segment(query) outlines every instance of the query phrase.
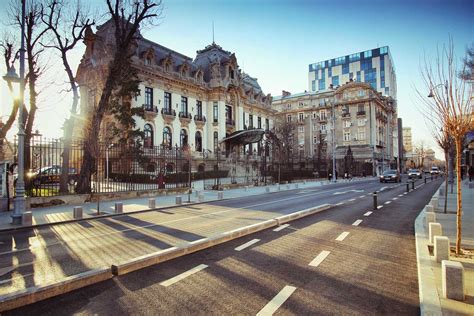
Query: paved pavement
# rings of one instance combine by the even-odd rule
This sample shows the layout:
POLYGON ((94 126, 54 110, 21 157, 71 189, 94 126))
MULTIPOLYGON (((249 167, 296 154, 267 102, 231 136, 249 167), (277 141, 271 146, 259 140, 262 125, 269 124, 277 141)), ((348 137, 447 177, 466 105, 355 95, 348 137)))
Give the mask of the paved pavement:
MULTIPOLYGON (((463 263, 466 289, 466 300, 463 302, 443 298, 442 293, 441 268, 441 264, 435 262, 434 258, 428 250, 429 238, 428 230, 425 223, 425 213, 423 210, 418 217, 415 224, 415 228, 417 243, 417 254, 419 274, 420 292, 420 302, 422 309, 426 314, 443 315, 474 315, 474 259, 456 257, 453 250, 451 254, 450 260, 463 263)), ((462 204, 463 208, 462 221, 462 239, 461 248, 468 250, 473 254, 474 252, 474 188, 470 189, 467 181, 463 181, 462 191, 463 195, 462 204)), ((434 196, 440 198, 438 206, 436 210, 436 221, 442 224, 443 235, 449 237, 452 251, 456 245, 456 211, 457 205, 456 194, 448 194, 447 214, 444 214, 444 196, 439 194, 439 190, 434 196)), ((444 184, 440 187, 444 188, 444 184)))
MULTIPOLYGON (((419 212, 428 201, 439 185, 439 181, 426 184, 420 183, 417 189, 406 194, 405 185, 379 183, 375 181, 368 181, 271 194, 271 199, 260 200, 265 195, 206 204, 206 207, 222 207, 239 210, 228 221, 233 222, 257 217, 265 220, 267 213, 284 213, 321 203, 340 204, 331 209, 278 227, 244 237, 218 246, 122 276, 10 312, 17 315, 92 314, 163 314, 176 315, 243 314, 264 315, 273 313, 282 314, 380 314, 419 315, 417 272, 413 223, 419 212), (371 192, 385 187, 378 197, 380 209, 373 210, 371 192)), ((132 251, 134 245, 130 243, 134 235, 128 235, 128 244, 117 245, 123 252, 132 251)), ((149 240, 135 239, 135 248, 142 248, 149 240)), ((204 215, 206 222, 219 216, 212 212, 204 215)), ((209 223, 216 229, 228 222, 221 218, 220 223, 209 223)), ((201 235, 206 233, 190 228, 186 231, 201 235)), ((68 242, 70 253, 80 253, 68 242)), ((199 236, 185 235, 191 240, 199 236)), ((146 228, 146 235, 154 233, 146 228)), ((125 220, 127 226, 134 223, 125 220)), ((106 219, 115 222, 119 219, 106 219)))

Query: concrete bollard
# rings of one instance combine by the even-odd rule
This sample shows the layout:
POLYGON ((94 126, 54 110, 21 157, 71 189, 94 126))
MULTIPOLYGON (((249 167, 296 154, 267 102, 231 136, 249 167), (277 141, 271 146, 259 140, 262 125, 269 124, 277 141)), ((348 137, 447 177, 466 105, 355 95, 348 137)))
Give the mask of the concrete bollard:
POLYGON ((426 227, 429 228, 429 224, 431 223, 435 223, 436 221, 436 214, 433 212, 426 211, 425 214, 426 227))
POLYGON ((116 202, 115 205, 115 213, 123 213, 123 203, 121 202, 116 202))
POLYGON ((218 200, 222 200, 224 196, 224 192, 218 192, 218 200))
POLYGON ((425 211, 428 212, 434 212, 434 208, 433 206, 428 204, 428 205, 425 206, 425 211))
POLYGON ((151 210, 152 209, 156 208, 156 199, 154 198, 150 198, 148 201, 148 206, 151 210))
POLYGON ((31 226, 33 224, 32 221, 32 213, 31 211, 27 211, 22 214, 22 225, 25 226, 31 226))
POLYGON ((450 249, 449 238, 445 236, 435 236, 434 239, 434 251, 435 261, 439 263, 440 262, 444 260, 449 260, 450 254, 450 249))
POLYGON ((176 196, 176 205, 181 205, 182 203, 182 197, 180 196, 176 196))
POLYGON ((299 185, 297 184, 295 184, 295 189, 298 189, 299 187, 299 185))
POLYGON ((270 192, 270 188, 268 187, 265 188, 266 193, 269 193, 270 192))
POLYGON ((83 217, 83 208, 80 206, 78 206, 73 208, 73 218, 76 219, 82 219, 83 217))
POLYGON ((440 223, 435 223, 431 222, 433 223, 429 223, 429 238, 430 244, 433 244, 435 235, 436 236, 442 236, 442 227, 440 223))
POLYGON ((445 197, 443 196, 445 196, 444 191, 445 193, 444 188, 440 188, 439 191, 439 196, 445 197))
POLYGON ((446 260, 442 260, 442 283, 443 297, 448 299, 452 299, 460 301, 464 301, 465 297, 464 269, 462 263, 458 262, 446 260))
POLYGON ((203 202, 204 200, 204 194, 202 193, 201 192, 198 196, 198 202, 203 202))
POLYGON ((278 191, 282 190, 281 189, 280 185, 278 185, 277 188, 278 191))
POLYGON ((432 205, 435 211, 438 207, 439 203, 438 203, 439 201, 437 197, 432 197, 431 202, 430 200, 430 205, 432 205))
POLYGON ((195 196, 196 198, 197 196, 198 198, 199 192, 197 189, 195 192, 194 190, 195 196))
POLYGON ((406 192, 409 192, 410 191, 409 186, 409 182, 407 182, 406 185, 406 192))
POLYGON ((290 189, 290 185, 288 183, 286 186, 287 191, 288 190, 290 189))

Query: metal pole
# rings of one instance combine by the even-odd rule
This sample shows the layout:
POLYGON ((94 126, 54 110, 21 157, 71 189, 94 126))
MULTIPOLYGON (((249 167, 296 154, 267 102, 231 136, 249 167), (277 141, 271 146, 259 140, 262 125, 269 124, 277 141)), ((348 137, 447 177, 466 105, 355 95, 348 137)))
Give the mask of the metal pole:
POLYGON ((18 147, 18 177, 15 190, 14 208, 14 212, 12 215, 12 224, 22 224, 22 215, 26 208, 24 173, 24 143, 25 135, 23 115, 25 82, 24 76, 25 68, 25 48, 24 50, 25 42, 25 0, 22 0, 21 25, 21 37, 20 60, 20 84, 19 107, 18 111, 19 116, 18 147))
POLYGON ((109 187, 109 147, 107 144, 106 149, 106 184, 107 190, 109 187))
POLYGON ((336 182, 336 167, 335 148, 335 106, 333 101, 332 108, 332 143, 333 155, 332 159, 333 163, 332 182, 336 182))

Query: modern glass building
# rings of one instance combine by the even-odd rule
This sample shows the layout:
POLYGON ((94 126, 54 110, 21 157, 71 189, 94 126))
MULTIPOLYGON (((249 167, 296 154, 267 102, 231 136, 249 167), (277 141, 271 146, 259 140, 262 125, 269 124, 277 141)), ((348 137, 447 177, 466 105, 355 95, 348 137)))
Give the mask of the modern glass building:
POLYGON ((397 91, 395 69, 388 46, 382 47, 327 60, 315 63, 309 65, 308 81, 309 87, 309 91, 314 92, 323 91, 330 88, 331 84, 335 87, 342 85, 347 82, 353 81, 369 83, 374 89, 386 96, 390 96, 395 99, 397 91))

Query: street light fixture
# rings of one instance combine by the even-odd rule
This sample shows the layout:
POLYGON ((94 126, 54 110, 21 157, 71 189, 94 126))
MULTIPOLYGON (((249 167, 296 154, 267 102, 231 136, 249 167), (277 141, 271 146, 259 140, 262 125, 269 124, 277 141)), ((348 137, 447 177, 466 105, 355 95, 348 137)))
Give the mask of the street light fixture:
POLYGON ((22 224, 22 215, 26 208, 26 206, 24 176, 24 139, 25 137, 23 113, 25 82, 24 78, 25 66, 25 42, 24 44, 25 36, 25 0, 22 0, 21 25, 21 41, 20 56, 19 60, 20 64, 20 76, 17 75, 13 66, 9 68, 7 74, 2 78, 10 84, 18 82, 20 85, 18 117, 18 171, 18 178, 16 183, 14 203, 14 211, 12 215, 12 224, 22 224))

